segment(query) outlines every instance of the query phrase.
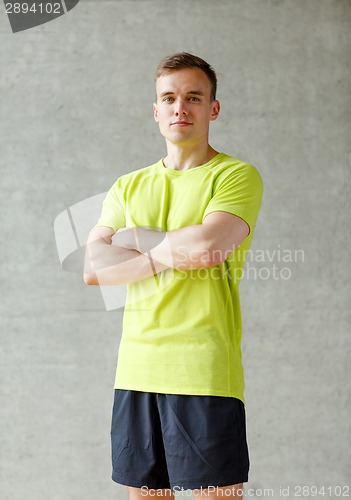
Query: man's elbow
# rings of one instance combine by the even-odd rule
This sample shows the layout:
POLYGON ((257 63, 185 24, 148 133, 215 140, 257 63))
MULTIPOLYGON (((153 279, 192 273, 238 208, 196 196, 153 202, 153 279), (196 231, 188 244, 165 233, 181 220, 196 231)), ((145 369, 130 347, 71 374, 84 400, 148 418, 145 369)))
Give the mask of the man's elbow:
POLYGON ((221 259, 213 257, 212 257, 202 261, 201 260, 200 267, 207 268, 208 268, 219 265, 226 259, 221 259))
POLYGON ((195 269, 208 268, 217 265, 217 261, 215 261, 213 257, 209 254, 203 254, 203 255, 187 259, 187 261, 180 266, 179 267, 180 271, 182 269, 188 269, 186 270, 195 269))
POLYGON ((83 272, 83 280, 85 284, 90 285, 95 285, 99 284, 97 279, 96 272, 96 264, 90 255, 86 252, 84 261, 83 272))
POLYGON ((207 260, 206 267, 218 266, 219 265, 223 263, 234 251, 236 247, 232 245, 232 247, 228 249, 228 248, 225 249, 217 247, 209 249, 209 255, 207 260))
POLYGON ((88 273, 84 272, 83 277, 85 284, 90 285, 98 285, 99 283, 97 279, 96 273, 88 273))

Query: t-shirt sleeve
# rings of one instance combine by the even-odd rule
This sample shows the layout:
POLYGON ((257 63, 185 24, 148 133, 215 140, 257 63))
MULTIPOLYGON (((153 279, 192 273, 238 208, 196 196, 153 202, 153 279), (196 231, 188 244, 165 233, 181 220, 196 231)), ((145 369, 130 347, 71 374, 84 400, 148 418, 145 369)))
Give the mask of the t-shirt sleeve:
POLYGON ((125 227, 126 223, 125 216, 125 207, 123 202, 123 198, 121 194, 119 180, 117 180, 111 187, 108 191, 105 198, 103 202, 101 214, 96 225, 95 225, 93 229, 98 226, 105 226, 112 227, 116 232, 119 227, 125 227))
POLYGON ((257 169, 251 164, 246 163, 238 167, 228 173, 224 173, 215 185, 213 195, 206 208, 202 219, 208 214, 215 211, 225 211, 238 216, 247 222, 251 233, 253 232, 261 205, 263 192, 263 184, 262 179, 257 169))

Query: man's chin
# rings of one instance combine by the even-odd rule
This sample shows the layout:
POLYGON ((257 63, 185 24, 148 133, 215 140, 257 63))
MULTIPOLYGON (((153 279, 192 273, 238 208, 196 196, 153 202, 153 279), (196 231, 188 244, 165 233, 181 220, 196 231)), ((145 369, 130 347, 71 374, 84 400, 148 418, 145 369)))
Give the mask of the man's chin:
POLYGON ((194 138, 191 134, 187 134, 183 132, 179 131, 181 132, 164 133, 163 136, 166 140, 174 144, 181 145, 190 145, 194 144, 194 138))

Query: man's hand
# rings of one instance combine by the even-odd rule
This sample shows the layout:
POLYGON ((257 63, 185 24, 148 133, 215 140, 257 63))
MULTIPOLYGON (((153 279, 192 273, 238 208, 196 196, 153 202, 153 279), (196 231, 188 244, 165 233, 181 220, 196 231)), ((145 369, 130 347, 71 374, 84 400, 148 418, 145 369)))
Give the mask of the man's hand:
POLYGON ((131 250, 136 250, 143 254, 149 254, 149 252, 161 243, 167 236, 167 232, 153 227, 152 228, 138 227, 128 228, 124 227, 118 229, 112 238, 112 245, 131 250))
POLYGON ((129 228, 125 227, 123 227, 118 229, 112 237, 111 245, 117 246, 128 249, 137 249, 132 247, 135 246, 135 240, 133 236, 133 230, 129 228), (121 233, 125 233, 123 234, 121 236, 121 233))

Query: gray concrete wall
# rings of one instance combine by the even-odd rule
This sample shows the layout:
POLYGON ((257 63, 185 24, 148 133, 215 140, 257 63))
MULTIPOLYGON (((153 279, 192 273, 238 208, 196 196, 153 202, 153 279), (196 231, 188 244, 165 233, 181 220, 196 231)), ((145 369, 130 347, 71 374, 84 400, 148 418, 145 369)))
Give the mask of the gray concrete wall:
POLYGON ((105 500, 128 497, 125 489, 110 480, 110 422, 117 351, 121 332, 122 311, 107 311, 99 288, 85 286, 79 274, 63 271, 58 258, 54 228, 55 217, 74 204, 106 191, 119 175, 153 163, 165 153, 164 142, 152 117, 153 72, 161 56, 187 49, 209 61, 219 73, 218 97, 222 106, 220 118, 211 125, 211 146, 252 163, 260 170, 266 189, 252 249, 251 274, 244 277, 241 287, 244 328, 243 345, 246 386, 246 407, 251 466, 248 488, 256 489, 256 498, 264 496, 258 489, 273 488, 270 498, 283 498, 278 487, 290 488, 289 498, 296 498, 301 486, 331 487, 331 498, 338 496, 334 487, 350 485, 350 263, 350 101, 351 3, 346 0, 196 0, 175 0, 81 1, 75 9, 52 22, 13 35, 2 6, 0 19, 1 95, 1 296, 1 420, 0 497, 4 500, 105 500), (296 250, 302 250, 293 263, 283 261, 296 250))

